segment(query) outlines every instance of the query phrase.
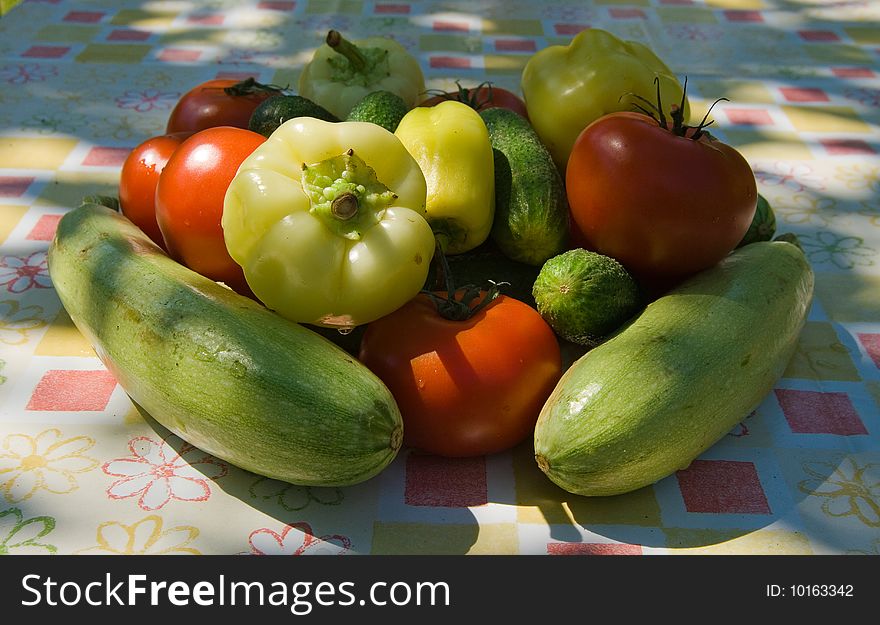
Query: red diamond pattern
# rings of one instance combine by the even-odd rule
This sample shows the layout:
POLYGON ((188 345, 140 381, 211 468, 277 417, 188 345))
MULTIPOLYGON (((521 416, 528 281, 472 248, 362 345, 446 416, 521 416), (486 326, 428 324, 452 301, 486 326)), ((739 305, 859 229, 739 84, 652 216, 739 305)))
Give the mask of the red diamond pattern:
POLYGON ((642 555, 642 549, 639 545, 604 543, 547 543, 547 553, 550 555, 577 555, 600 556, 623 555, 642 555))
POLYGON ((116 379, 107 370, 50 370, 39 381, 27 405, 27 410, 40 411, 99 411, 105 409, 116 386, 116 379))
POLYGON ((854 408, 848 394, 841 392, 823 392, 781 389, 777 389, 775 393, 791 431, 798 434, 864 435, 868 432, 854 408))
POLYGON ((814 88, 788 87, 784 87, 779 89, 785 99, 790 102, 829 102, 829 97, 822 89, 814 88))
POLYGON ((693 513, 742 514, 771 514, 770 508, 754 464, 749 462, 722 460, 695 460, 689 467, 676 473, 680 489, 687 511, 693 513))
POLYGON ((482 457, 455 459, 412 453, 406 458, 405 503, 412 506, 463 507, 484 505, 488 502, 485 459, 482 457))
POLYGON ((34 178, 30 177, 8 176, 0 176, 0 198, 4 198, 21 197, 27 190, 30 185, 34 182, 34 178))
POLYGON ((859 333, 857 335, 858 339, 865 349, 868 355, 872 360, 876 366, 880 369, 880 334, 868 333, 859 333))
POLYGON ((28 240, 51 241, 53 238, 62 215, 57 214, 42 215, 26 237, 28 240))
POLYGON ((731 123, 739 125, 764 126, 773 125, 773 120, 768 111, 763 109, 747 109, 725 108, 724 111, 731 123))
POLYGON ((87 166, 93 166, 112 167, 121 166, 130 152, 132 148, 120 147, 103 147, 99 146, 91 148, 82 161, 82 165, 87 166))

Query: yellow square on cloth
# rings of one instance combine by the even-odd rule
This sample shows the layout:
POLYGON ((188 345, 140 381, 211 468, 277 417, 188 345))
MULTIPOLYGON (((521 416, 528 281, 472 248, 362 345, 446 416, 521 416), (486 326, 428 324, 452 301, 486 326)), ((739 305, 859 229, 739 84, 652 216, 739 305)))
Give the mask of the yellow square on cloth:
POLYGON ((62 165, 78 143, 77 139, 58 137, 37 138, 25 137, 0 137, 0 168, 13 169, 28 169, 51 170, 57 169, 62 165))

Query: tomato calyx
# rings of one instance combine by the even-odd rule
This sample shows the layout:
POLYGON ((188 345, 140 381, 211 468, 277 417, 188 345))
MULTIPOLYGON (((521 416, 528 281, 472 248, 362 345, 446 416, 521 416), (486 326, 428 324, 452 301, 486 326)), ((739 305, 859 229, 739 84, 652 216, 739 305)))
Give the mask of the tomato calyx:
POLYGON ((439 270, 443 276, 437 276, 438 286, 441 280, 445 283, 445 290, 442 295, 434 291, 424 289, 419 292, 425 295, 432 301, 441 317, 451 321, 466 321, 485 308, 501 294, 499 287, 510 284, 505 282, 495 282, 489 279, 487 289, 472 284, 456 287, 445 255, 439 241, 436 246, 435 257, 439 264, 439 270))
POLYGON ((684 107, 686 99, 687 85, 687 76, 684 80, 681 102, 670 106, 669 111, 672 122, 671 127, 665 116, 661 99, 659 77, 655 77, 654 82, 656 89, 656 104, 638 94, 632 93, 624 94, 621 98, 630 96, 645 104, 633 103, 634 107, 655 121, 660 127, 671 131, 674 135, 687 138, 696 141, 705 136, 711 139, 713 137, 704 129, 713 124, 715 120, 707 121, 714 106, 723 101, 728 102, 727 98, 719 98, 710 106, 700 123, 696 126, 691 126, 684 123, 684 107))
POLYGON ((287 88, 272 84, 264 84, 259 82, 253 77, 249 77, 233 85, 222 88, 225 94, 232 96, 245 96, 266 93, 279 93, 284 92, 287 88))
POLYGON ((438 97, 447 100, 459 101, 478 111, 482 110, 493 102, 492 81, 485 81, 472 88, 463 87, 457 79, 455 83, 457 88, 457 92, 449 92, 441 90, 429 90, 425 91, 425 95, 433 97, 438 97), (481 99, 478 97, 485 88, 485 98, 481 99))

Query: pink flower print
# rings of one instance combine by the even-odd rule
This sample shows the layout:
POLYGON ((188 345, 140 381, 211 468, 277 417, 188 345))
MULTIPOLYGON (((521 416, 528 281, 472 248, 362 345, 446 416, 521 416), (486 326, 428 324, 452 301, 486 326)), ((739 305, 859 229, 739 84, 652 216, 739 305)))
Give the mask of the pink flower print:
POLYGON ((207 501, 211 494, 210 480, 225 476, 229 470, 226 464, 202 452, 188 443, 183 443, 178 453, 166 439, 159 442, 147 437, 136 437, 129 442, 130 456, 115 459, 103 464, 102 469, 106 474, 119 478, 106 490, 110 499, 123 499, 138 496, 138 507, 148 511, 158 510, 173 500, 184 501, 207 501))
POLYGON ((54 66, 43 66, 36 64, 22 64, 20 65, 8 65, 0 68, 0 79, 10 84, 24 84, 30 82, 39 82, 44 81, 49 77, 57 75, 58 71, 54 66))
POLYGON ((236 65, 245 64, 255 64, 258 60, 258 51, 247 49, 233 49, 225 56, 217 60, 218 64, 236 65))
POLYGON ((331 14, 311 16, 304 19, 303 27, 310 28, 317 33, 325 33, 331 28, 343 33, 352 30, 352 18, 348 16, 336 13, 331 14))
POLYGON ((116 103, 119 108, 128 109, 132 109, 140 113, 148 112, 155 109, 170 109, 177 101, 181 94, 174 92, 162 92, 155 89, 148 89, 143 91, 130 90, 126 91, 123 95, 116 98, 116 103))
POLYGON ((715 40, 721 37, 722 33, 717 29, 699 25, 682 24, 680 25, 671 26, 666 29, 669 34, 673 37, 680 40, 699 41, 706 41, 715 40))
POLYGON ((809 189, 820 190, 824 189, 823 177, 815 172, 808 165, 801 163, 794 164, 780 161, 771 164, 769 168, 755 171, 755 176, 759 183, 769 186, 780 186, 798 193, 809 189))
POLYGON ((26 257, 6 256, 0 258, 0 286, 5 286, 6 290, 12 293, 21 293, 32 288, 50 288, 52 284, 48 271, 46 255, 45 250, 33 253, 26 257))
POLYGON ((854 100, 866 106, 875 107, 880 107, 880 89, 864 88, 852 88, 846 90, 844 95, 849 99, 854 100))
POLYGON ((248 541, 251 555, 343 555, 351 548, 351 539, 341 535, 327 535, 315 538, 311 527, 306 521, 286 525, 282 531, 278 533, 268 528, 261 528, 254 531, 249 535, 248 541))
MULTIPOLYGON (((581 6, 555 5, 542 6, 541 13, 544 18, 554 20, 565 23, 573 23, 593 21, 597 19, 596 13, 592 8, 581 6)), ((501 11, 510 11, 510 7, 504 2, 501 11)))

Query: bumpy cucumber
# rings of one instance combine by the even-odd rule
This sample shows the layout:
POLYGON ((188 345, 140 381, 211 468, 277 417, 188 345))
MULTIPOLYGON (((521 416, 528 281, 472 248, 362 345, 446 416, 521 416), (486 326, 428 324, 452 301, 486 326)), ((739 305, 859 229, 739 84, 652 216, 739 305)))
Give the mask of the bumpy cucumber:
POLYGON ((776 231, 777 224, 774 210, 764 196, 759 193, 757 197, 756 211, 751 224, 748 230, 740 242, 736 247, 741 247, 759 241, 768 241, 772 239, 776 231))
POLYGON ((507 256, 514 260, 539 267, 547 260, 565 250, 568 237, 568 205, 562 178, 548 151, 528 121, 510 109, 497 107, 479 112, 488 129, 494 157, 495 187, 495 215, 490 236, 507 256))
POLYGON ((347 116, 346 121, 359 121, 373 123, 380 126, 393 133, 397 128, 401 120, 405 116, 409 109, 404 100, 396 94, 388 91, 376 91, 368 94, 353 107, 347 116))
POLYGON ((402 440, 402 421, 396 403, 384 384, 351 356, 312 331, 284 319, 255 302, 189 270, 170 259, 125 217, 97 204, 85 204, 62 217, 49 252, 49 272, 66 311, 129 396, 165 427, 197 447, 240 467, 265 476, 303 485, 339 486, 357 483, 376 475, 394 459, 402 440))
POLYGON ((544 406, 536 425, 534 441, 537 463, 552 481, 570 492, 585 495, 612 495, 627 492, 653 483, 687 466, 699 455, 719 440, 761 402, 780 378, 793 353, 813 297, 813 273, 801 250, 790 242, 756 242, 734 252, 719 264, 692 278, 649 305, 634 321, 605 343, 588 352, 567 370, 544 406))

